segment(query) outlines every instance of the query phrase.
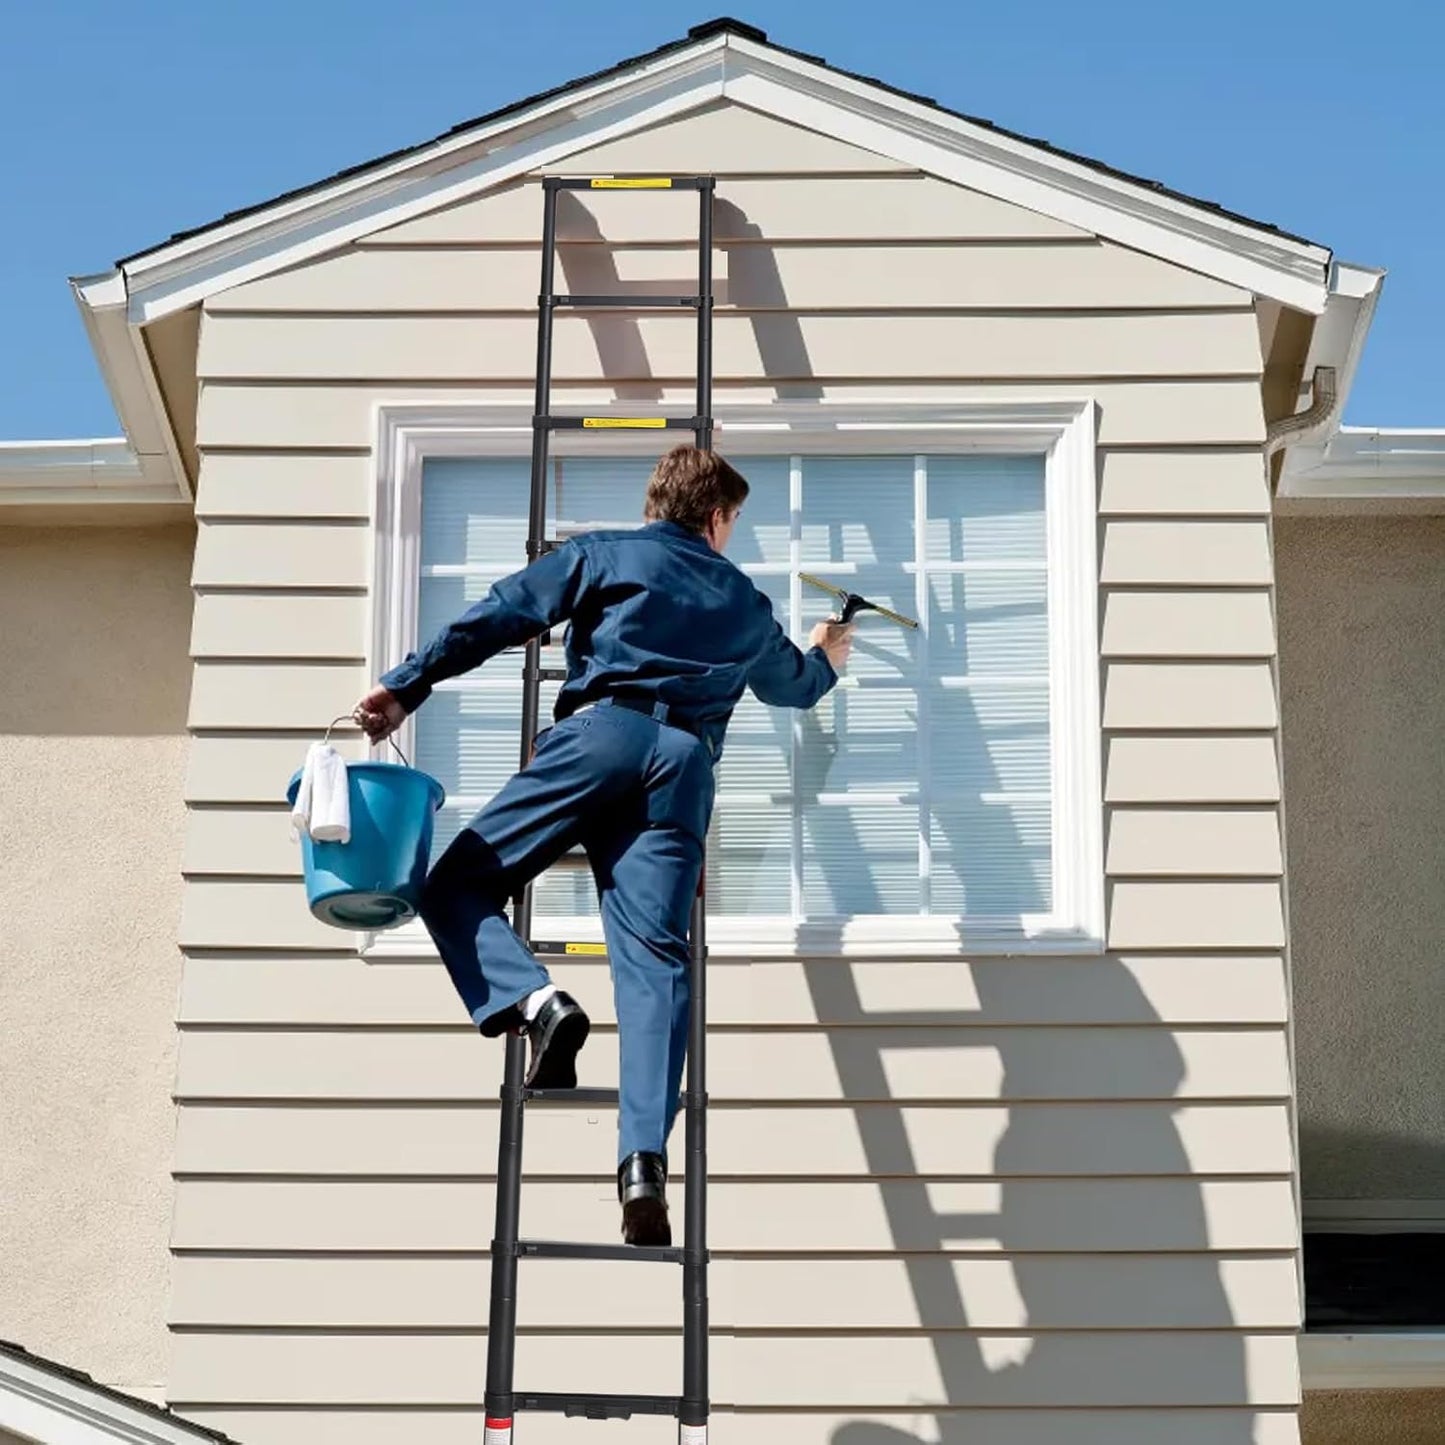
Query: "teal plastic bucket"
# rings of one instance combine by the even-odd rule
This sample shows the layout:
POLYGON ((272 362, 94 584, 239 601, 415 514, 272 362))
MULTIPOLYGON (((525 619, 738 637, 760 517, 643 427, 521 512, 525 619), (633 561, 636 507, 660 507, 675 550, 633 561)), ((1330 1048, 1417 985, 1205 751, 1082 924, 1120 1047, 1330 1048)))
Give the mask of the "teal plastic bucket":
MULTIPOLYGON (((303 831, 300 839, 309 910, 322 922, 347 931, 380 931, 405 924, 417 915, 431 851, 435 813, 446 797, 438 780, 415 768, 387 762, 355 762, 347 764, 351 831, 348 843, 316 841, 303 831)), ((288 785, 286 798, 294 806, 302 775, 299 769, 288 785)))

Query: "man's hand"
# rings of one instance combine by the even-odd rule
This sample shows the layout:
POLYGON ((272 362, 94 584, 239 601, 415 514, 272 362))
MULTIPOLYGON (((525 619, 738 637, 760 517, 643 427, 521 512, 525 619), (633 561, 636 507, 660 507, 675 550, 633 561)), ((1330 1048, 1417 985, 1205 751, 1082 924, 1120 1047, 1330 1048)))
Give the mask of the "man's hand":
POLYGON ((383 741, 398 729, 406 718, 406 713, 401 704, 387 688, 378 685, 365 695, 354 708, 352 716, 374 744, 383 741))
POLYGON ((815 625, 810 635, 810 645, 823 648, 836 674, 842 673, 850 657, 854 624, 840 624, 829 620, 815 625))

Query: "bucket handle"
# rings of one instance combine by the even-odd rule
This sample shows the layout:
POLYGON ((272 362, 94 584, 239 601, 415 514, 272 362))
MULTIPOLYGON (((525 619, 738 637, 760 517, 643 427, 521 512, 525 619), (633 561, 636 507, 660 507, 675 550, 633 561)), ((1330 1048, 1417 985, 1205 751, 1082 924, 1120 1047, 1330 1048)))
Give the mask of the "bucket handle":
MULTIPOLYGON (((334 718, 326 730, 323 742, 329 745, 332 732, 336 726, 342 723, 355 721, 353 715, 349 713, 334 718)), ((400 758, 403 764, 409 768, 411 764, 392 733, 387 740, 400 758)))

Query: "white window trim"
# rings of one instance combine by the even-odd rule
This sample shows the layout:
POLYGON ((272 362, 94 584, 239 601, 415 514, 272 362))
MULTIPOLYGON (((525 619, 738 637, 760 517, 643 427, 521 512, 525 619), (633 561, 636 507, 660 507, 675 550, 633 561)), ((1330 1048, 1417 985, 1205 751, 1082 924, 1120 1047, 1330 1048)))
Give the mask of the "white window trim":
POLYGON ((1445 1386, 1445 1331, 1415 1330, 1383 1330, 1346 1333, 1309 1332, 1300 1336, 1298 1342, 1302 1383, 1304 1390, 1439 1389, 1445 1386))
MULTIPOLYGON (((717 956, 956 956, 962 953, 1013 954, 1099 953, 1104 947, 1103 829, 1098 655, 1095 409, 1091 398, 1051 401, 932 402, 897 400, 716 405, 717 442, 729 455, 850 453, 868 449, 867 437, 882 451, 942 453, 1044 453, 1050 631, 1050 716, 1067 722, 1052 728, 1054 907, 1052 914, 966 921, 903 915, 828 924, 770 924, 744 919, 710 920, 709 947, 717 956)), ((531 448, 531 409, 513 403, 379 406, 370 672, 375 676, 400 662, 417 643, 422 469, 427 458, 447 456, 528 456, 531 448)), ((637 454, 641 432, 572 434, 554 433, 554 455, 637 454)), ((435 957, 434 948, 419 922, 366 938, 363 952, 376 957, 435 957)), ((535 934, 583 941, 601 939, 598 919, 539 918, 535 934)), ((409 718, 397 739, 410 757, 414 751, 414 726, 409 718)))

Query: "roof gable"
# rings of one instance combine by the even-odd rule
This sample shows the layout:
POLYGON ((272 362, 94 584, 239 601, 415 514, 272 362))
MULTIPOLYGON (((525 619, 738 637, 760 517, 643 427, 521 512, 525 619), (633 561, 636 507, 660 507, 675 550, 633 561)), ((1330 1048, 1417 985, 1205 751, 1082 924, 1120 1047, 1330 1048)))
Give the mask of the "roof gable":
POLYGON ((729 102, 811 134, 820 150, 831 144, 871 156, 874 169, 915 169, 1314 314, 1324 309, 1329 252, 1295 237, 1009 132, 767 42, 761 32, 730 20, 696 27, 685 39, 452 130, 430 142, 378 160, 122 261, 118 271, 80 286, 82 299, 90 303, 122 277, 130 324, 146 324, 213 294, 312 258, 368 234, 403 224, 588 152, 600 157, 623 138, 729 102))

